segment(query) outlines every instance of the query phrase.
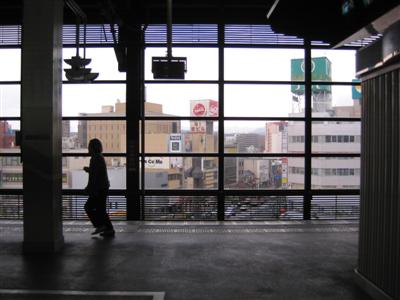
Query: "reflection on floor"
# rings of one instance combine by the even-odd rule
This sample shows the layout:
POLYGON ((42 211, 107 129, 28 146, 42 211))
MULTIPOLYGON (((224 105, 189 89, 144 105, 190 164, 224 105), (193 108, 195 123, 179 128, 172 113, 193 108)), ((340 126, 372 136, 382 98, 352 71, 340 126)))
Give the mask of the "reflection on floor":
MULTIPOLYGON (((92 228, 88 222, 64 222, 65 245, 62 252, 54 255, 22 255, 22 223, 18 221, 0 221, 0 299, 51 299, 94 299, 94 295, 69 295, 75 291, 85 291, 105 293, 116 292, 137 293, 141 292, 152 293, 126 299, 137 300, 165 296, 165 300, 204 299, 233 300, 286 299, 290 300, 329 299, 336 300, 369 299, 354 282, 353 271, 357 263, 358 222, 337 221, 333 222, 324 221, 264 222, 115 222, 116 237, 107 239, 90 235, 92 228), (53 297, 31 295, 10 295, 9 290, 48 291, 67 292, 53 297)), ((105 299, 124 299, 120 294, 110 294, 105 299)))

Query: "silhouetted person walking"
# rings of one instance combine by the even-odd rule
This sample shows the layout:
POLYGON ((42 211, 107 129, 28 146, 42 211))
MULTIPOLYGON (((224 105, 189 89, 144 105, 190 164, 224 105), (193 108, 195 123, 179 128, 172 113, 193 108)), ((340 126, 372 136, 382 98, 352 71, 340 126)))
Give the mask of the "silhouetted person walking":
POLYGON ((88 183, 85 189, 88 193, 89 197, 84 207, 87 214, 95 229, 95 231, 91 234, 99 234, 103 236, 114 236, 115 232, 112 224, 106 210, 106 205, 107 197, 110 185, 107 173, 106 163, 102 153, 103 150, 101 141, 95 138, 89 141, 88 150, 91 157, 89 167, 84 167, 84 170, 89 173, 88 183))

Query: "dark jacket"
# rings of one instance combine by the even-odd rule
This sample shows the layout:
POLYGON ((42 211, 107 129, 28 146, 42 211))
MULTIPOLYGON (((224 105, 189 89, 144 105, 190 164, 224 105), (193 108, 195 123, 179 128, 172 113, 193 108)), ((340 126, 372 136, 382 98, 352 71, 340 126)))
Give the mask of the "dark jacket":
POLYGON ((89 195, 97 195, 99 191, 104 191, 110 187, 105 160, 102 154, 95 154, 91 156, 89 168, 89 176, 88 183, 86 189, 89 195))

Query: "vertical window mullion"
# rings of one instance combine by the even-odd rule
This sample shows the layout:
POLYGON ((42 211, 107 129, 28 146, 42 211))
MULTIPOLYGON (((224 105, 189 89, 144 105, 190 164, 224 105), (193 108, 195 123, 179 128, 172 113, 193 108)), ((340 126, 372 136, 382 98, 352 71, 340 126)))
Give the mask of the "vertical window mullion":
POLYGON ((225 24, 218 24, 218 61, 219 65, 218 88, 218 93, 219 97, 218 102, 219 107, 218 112, 218 166, 218 193, 217 216, 219 221, 224 221, 225 207, 224 184, 224 50, 225 28, 225 24))
POLYGON ((304 172, 304 191, 303 214, 303 220, 311 220, 311 200, 312 196, 311 191, 311 185, 312 149, 312 85, 311 56, 311 43, 309 39, 305 39, 304 43, 304 47, 305 77, 304 76, 305 82, 305 130, 304 134, 305 138, 305 145, 304 172))

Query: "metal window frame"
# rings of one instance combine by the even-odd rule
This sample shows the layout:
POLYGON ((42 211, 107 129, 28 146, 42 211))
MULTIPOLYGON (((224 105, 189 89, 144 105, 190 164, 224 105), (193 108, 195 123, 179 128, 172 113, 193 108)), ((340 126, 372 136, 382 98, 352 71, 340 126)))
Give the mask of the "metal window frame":
MULTIPOLYGON (((141 122, 141 147, 138 159, 141 158, 141 171, 138 175, 141 179, 141 185, 137 193, 141 199, 141 219, 143 219, 144 201, 144 196, 175 196, 179 195, 196 196, 214 196, 218 198, 218 220, 224 220, 224 199, 228 196, 253 196, 278 195, 285 196, 294 195, 303 196, 304 202, 303 218, 307 220, 311 218, 311 200, 314 195, 359 195, 359 189, 344 190, 340 189, 328 190, 324 189, 318 190, 312 189, 311 177, 312 157, 360 157, 360 153, 313 153, 311 148, 312 142, 312 123, 316 121, 328 121, 361 122, 361 118, 348 118, 336 117, 330 118, 312 117, 311 106, 311 87, 314 83, 311 79, 310 72, 306 72, 305 81, 268 81, 224 80, 224 49, 229 48, 289 49, 304 49, 304 57, 306 64, 306 69, 310 71, 311 49, 330 49, 329 45, 318 44, 305 40, 303 45, 241 44, 230 44, 225 41, 226 24, 218 24, 217 28, 218 44, 210 43, 191 44, 177 43, 173 47, 202 48, 217 48, 219 69, 218 74, 218 80, 189 80, 185 81, 163 80, 144 80, 142 84, 218 84, 219 117, 194 117, 184 116, 180 117, 166 116, 145 116, 143 105, 139 122, 141 122), (306 95, 306 111, 304 117, 228 117, 224 116, 224 85, 240 84, 265 85, 272 84, 277 85, 300 84, 305 85, 306 95), (232 157, 251 157, 303 157, 305 161, 305 172, 304 176, 305 188, 300 190, 284 190, 262 189, 257 190, 225 189, 224 184, 224 159, 232 157), (224 121, 278 121, 280 120, 305 122, 305 146, 304 153, 250 153, 238 153, 232 154, 224 153, 224 121), (144 174, 144 158, 152 156, 178 157, 218 157, 218 187, 214 190, 165 190, 145 189, 144 174), (209 120, 218 121, 218 153, 144 153, 145 137, 145 122, 149 120, 155 121, 182 120, 209 120)), ((127 122, 127 126, 132 123, 132 117, 128 114, 121 117, 63 116, 62 121, 91 120, 123 120, 127 122)), ((126 84, 128 80, 98 80, 91 84, 126 84)), ((354 86, 358 84, 354 82, 318 82, 318 85, 337 85, 354 86)), ((0 195, 17 194, 22 194, 22 189, 0 189, 0 195)), ((102 43, 91 43, 86 46, 95 48, 112 47, 112 44, 102 43)), ((89 156, 88 153, 62 153, 62 157, 89 156)), ((110 193, 114 195, 127 195, 129 187, 125 190, 111 190, 110 193)), ((144 47, 166 47, 166 43, 146 43, 144 47)), ((22 81, 0 81, 0 85, 20 85, 22 81)), ((104 153, 105 156, 126 157, 130 154, 126 153, 104 153)), ((21 117, 14 117, 0 116, 0 120, 21 121, 21 117)), ((79 194, 83 190, 69 190, 63 190, 64 195, 79 194)), ((2 152, 0 156, 14 156, 21 157, 20 153, 12 153, 2 152)), ((20 45, 1 45, 1 48, 21 48, 20 45)), ((72 84, 64 80, 62 84, 72 84)), ((63 45, 67 48, 73 45, 63 45)))

